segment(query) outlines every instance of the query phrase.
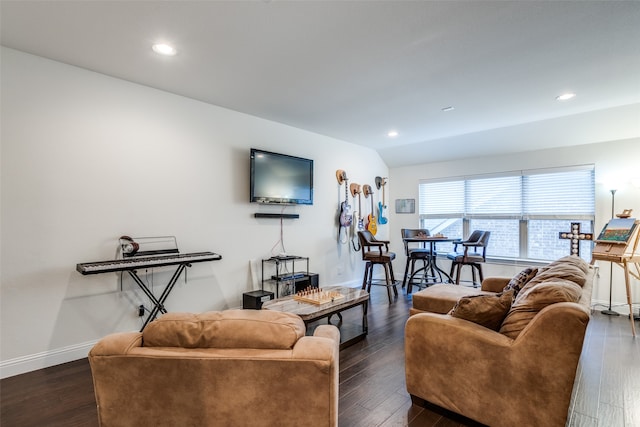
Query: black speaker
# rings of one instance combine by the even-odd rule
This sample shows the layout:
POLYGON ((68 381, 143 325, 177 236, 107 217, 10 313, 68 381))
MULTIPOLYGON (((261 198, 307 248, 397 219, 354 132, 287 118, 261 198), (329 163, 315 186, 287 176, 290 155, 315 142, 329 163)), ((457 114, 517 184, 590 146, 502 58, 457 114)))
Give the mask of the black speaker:
POLYGON ((253 309, 260 310, 263 303, 270 300, 274 300, 274 293, 268 291, 259 290, 243 293, 243 309, 253 309))

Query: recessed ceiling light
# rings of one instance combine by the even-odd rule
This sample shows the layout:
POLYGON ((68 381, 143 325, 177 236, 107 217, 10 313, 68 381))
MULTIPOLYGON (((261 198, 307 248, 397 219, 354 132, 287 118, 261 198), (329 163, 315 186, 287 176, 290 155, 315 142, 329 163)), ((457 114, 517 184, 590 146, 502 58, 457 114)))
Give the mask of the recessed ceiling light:
POLYGON ((571 99, 577 95, 574 93, 565 93, 556 97, 556 100, 561 101, 563 101, 571 99))
POLYGON ((175 48, 169 45, 160 43, 159 44, 155 44, 151 47, 156 53, 167 56, 172 56, 176 55, 177 52, 175 48))
POLYGON ((394 138, 398 136, 400 134, 397 131, 393 130, 392 130, 387 133, 388 137, 394 138))
POLYGON ((455 108, 453 106, 447 106, 449 107, 445 107, 440 110, 444 112, 453 111, 455 108))

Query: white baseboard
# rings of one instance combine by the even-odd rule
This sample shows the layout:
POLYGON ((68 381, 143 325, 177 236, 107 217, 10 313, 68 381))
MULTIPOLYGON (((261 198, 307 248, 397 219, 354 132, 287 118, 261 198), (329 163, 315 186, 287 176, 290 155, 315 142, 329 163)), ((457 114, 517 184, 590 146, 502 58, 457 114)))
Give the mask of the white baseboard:
POLYGON ((53 366, 87 357, 89 351, 97 342, 97 340, 83 343, 43 352, 7 360, 0 362, 0 378, 5 378, 53 366))
MULTIPOLYGON (((612 302, 611 306, 611 310, 616 312, 621 315, 628 316, 629 314, 629 307, 627 303, 616 302, 612 302)), ((609 305, 609 301, 599 300, 592 300, 591 307, 594 312, 603 310, 608 309, 609 305)), ((637 304, 633 304, 634 313, 636 313, 638 309, 637 304)))

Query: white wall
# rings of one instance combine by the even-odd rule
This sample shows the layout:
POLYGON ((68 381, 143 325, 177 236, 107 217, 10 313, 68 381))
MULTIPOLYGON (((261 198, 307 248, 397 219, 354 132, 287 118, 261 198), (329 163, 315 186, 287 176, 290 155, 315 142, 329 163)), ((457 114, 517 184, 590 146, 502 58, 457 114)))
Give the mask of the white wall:
MULTIPOLYGON (((340 196, 345 197, 335 178, 336 169, 346 169, 350 180, 373 185, 375 175, 388 176, 388 169, 376 152, 362 147, 2 47, 2 83, 1 330, 2 377, 83 357, 93 342, 110 332, 136 330, 142 326, 135 307, 149 302, 136 287, 125 281, 124 293, 119 291, 117 273, 85 276, 75 271, 76 263, 114 259, 118 236, 176 236, 181 252, 213 251, 222 254, 222 261, 196 264, 188 270, 188 282, 181 279, 166 303, 169 311, 206 311, 241 306, 242 293, 256 287, 250 264, 259 266, 259 260, 279 252, 280 220, 253 218, 254 212, 281 212, 279 207, 258 206, 248 202, 250 146, 315 159, 315 205, 286 208, 285 213, 299 213, 301 219, 284 221, 284 240, 287 252, 310 257, 310 269, 320 274, 320 285, 358 282, 362 276, 361 256, 337 242, 336 211, 340 196)), ((158 294, 170 273, 157 271, 142 277, 153 281, 158 294)), ((380 236, 387 235, 386 227, 381 227, 380 236)))
MULTIPOLYGON (((411 198, 416 199, 416 215, 396 214, 394 209, 390 209, 390 235, 394 242, 393 249, 399 254, 396 270, 400 267, 404 268, 405 257, 400 239, 392 238, 399 235, 402 228, 417 228, 419 224, 417 203, 418 199, 418 187, 420 179, 427 179, 519 170, 544 168, 586 164, 595 164, 596 180, 596 208, 595 231, 599 232, 609 220, 611 216, 611 194, 607 186, 610 179, 618 182, 615 203, 617 214, 626 208, 633 209, 633 217, 640 217, 640 189, 631 184, 632 178, 640 178, 640 170, 637 163, 640 158, 640 139, 625 140, 563 148, 544 150, 486 158, 469 159, 461 161, 424 164, 390 169, 390 183, 393 183, 390 204, 396 199, 411 198)), ((600 268, 600 277, 596 279, 593 295, 593 302, 598 310, 609 303, 609 282, 611 263, 598 261, 597 264, 600 268)), ((624 277, 621 268, 615 266, 613 272, 613 285, 612 300, 615 309, 622 313, 628 314, 624 277)), ((489 275, 512 276, 522 269, 522 265, 512 264, 495 264, 491 263, 484 266, 485 276, 489 275)), ((640 301, 640 283, 633 278, 632 283, 632 293, 635 297, 634 302, 640 301)))

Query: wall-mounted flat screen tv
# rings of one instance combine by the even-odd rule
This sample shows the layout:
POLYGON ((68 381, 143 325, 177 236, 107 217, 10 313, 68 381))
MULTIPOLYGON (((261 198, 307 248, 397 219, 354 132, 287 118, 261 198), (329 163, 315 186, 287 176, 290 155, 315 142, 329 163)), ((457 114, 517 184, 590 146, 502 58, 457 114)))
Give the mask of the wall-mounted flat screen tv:
POLYGON ((250 157, 250 202, 273 204, 298 204, 313 205, 313 160, 251 148, 250 157))

